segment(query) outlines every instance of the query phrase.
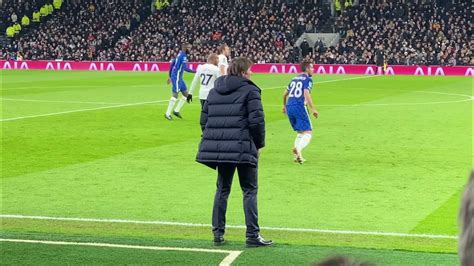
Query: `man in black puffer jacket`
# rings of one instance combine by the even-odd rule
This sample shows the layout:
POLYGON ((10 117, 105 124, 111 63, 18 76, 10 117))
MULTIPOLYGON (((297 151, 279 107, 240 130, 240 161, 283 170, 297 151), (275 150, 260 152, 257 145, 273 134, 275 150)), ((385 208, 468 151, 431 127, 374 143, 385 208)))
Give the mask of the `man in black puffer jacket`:
POLYGON ((265 127, 264 114, 261 101, 261 91, 249 78, 252 73, 250 69, 252 62, 245 58, 235 58, 228 68, 228 75, 218 78, 215 83, 215 87, 210 92, 201 114, 201 125, 203 134, 196 160, 218 171, 217 187, 214 202, 212 221, 215 245, 220 245, 224 243, 224 237, 227 205, 227 201, 230 191, 235 170, 238 171, 240 184, 243 191, 243 202, 247 229, 246 234, 246 246, 266 246, 273 245, 272 241, 264 240, 259 233, 257 201, 258 181, 258 162, 260 150, 265 144, 265 127))

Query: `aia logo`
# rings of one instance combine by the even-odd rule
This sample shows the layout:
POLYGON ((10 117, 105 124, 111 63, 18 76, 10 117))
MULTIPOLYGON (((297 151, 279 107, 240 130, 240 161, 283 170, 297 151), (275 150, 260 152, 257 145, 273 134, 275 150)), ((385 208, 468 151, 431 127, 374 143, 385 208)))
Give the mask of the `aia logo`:
POLYGON ((29 68, 28 63, 23 61, 5 61, 2 69, 13 69, 28 70, 29 68))

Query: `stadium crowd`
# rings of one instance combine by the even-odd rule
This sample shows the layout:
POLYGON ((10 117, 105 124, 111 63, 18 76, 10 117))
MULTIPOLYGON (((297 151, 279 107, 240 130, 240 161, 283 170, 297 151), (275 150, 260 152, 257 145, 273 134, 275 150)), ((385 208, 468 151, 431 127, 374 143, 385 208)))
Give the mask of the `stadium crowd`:
POLYGON ((17 22, 21 22, 22 17, 25 15, 29 16, 30 18, 34 11, 38 10, 39 11, 41 7, 51 1, 44 0, 33 0, 29 1, 13 0, 4 1, 0 8, 0 20, 4 26, 11 25, 17 22))
POLYGON ((472 25, 470 4, 465 1, 457 1, 456 5, 449 1, 430 1, 414 3, 407 1, 387 1, 365 0, 363 4, 343 10, 335 25, 344 39, 335 47, 326 48, 321 42, 315 45, 313 54, 309 55, 319 63, 364 64, 375 64, 375 51, 380 48, 385 54, 385 59, 389 65, 474 65, 472 33, 472 25))
POLYGON ((109 0, 103 1, 99 0, 79 1, 73 0, 64 5, 62 9, 57 11, 48 21, 40 24, 37 30, 19 36, 15 44, 24 55, 25 59, 37 60, 48 59, 81 60, 91 60, 96 59, 97 51, 103 50, 115 44, 121 36, 126 35, 137 27, 141 21, 145 19, 151 11, 149 7, 150 1, 133 0, 131 1, 109 0))
MULTIPOLYGON (((189 61, 205 61, 208 53, 222 43, 227 43, 232 49, 232 57, 244 55, 258 63, 272 62, 285 63, 296 63, 303 57, 313 58, 316 63, 374 64, 377 50, 382 51, 388 64, 411 65, 419 64, 432 65, 474 65, 472 33, 471 9, 467 2, 455 0, 456 4, 451 1, 395 1, 361 0, 359 5, 352 6, 343 1, 334 26, 341 36, 341 40, 337 45, 328 47, 319 41, 312 47, 295 46, 296 39, 304 32, 318 32, 330 17, 329 9, 323 8, 314 1, 289 1, 277 0, 257 1, 245 0, 208 2, 204 0, 189 1, 135 0, 122 1, 116 0, 69 0, 52 16, 33 31, 17 36, 9 50, 19 50, 28 59, 99 60, 168 61, 175 56, 182 42, 189 41, 194 45, 189 56, 189 61)), ((1 13, 2 19, 10 20, 40 7, 44 0, 26 1, 10 0, 3 4, 1 13), (21 3, 15 7, 14 2, 21 3)), ((4 47, 0 57, 5 58, 6 54, 4 47)))
POLYGON ((324 13, 322 9, 310 4, 303 8, 299 5, 289 5, 282 3, 266 4, 258 0, 252 6, 240 0, 229 4, 221 1, 212 6, 202 1, 185 1, 179 6, 158 11, 128 36, 122 39, 112 48, 99 54, 98 59, 103 60, 138 60, 142 61, 171 60, 176 54, 179 44, 187 41, 194 44, 189 57, 191 61, 205 61, 210 50, 214 50, 222 42, 229 44, 232 48, 234 56, 245 55, 256 62, 280 62, 297 61, 299 54, 298 50, 293 49, 294 42, 304 31, 313 31, 321 25, 330 14, 324 13))
POLYGON ((26 1, 18 0, 11 0, 4 3, 0 1, 0 30, 6 33, 7 38, 13 38, 17 36, 22 32, 24 33, 28 32, 30 26, 35 26, 42 21, 46 21, 49 16, 53 14, 53 12, 61 8, 63 0, 51 0, 53 1, 41 0, 26 1), (34 25, 31 25, 32 21, 34 25))

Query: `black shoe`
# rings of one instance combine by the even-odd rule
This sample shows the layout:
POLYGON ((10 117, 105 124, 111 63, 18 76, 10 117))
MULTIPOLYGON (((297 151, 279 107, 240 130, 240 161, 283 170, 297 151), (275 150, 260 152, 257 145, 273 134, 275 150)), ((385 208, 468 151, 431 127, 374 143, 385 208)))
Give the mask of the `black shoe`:
POLYGON ((258 237, 252 238, 247 238, 246 241, 246 246, 249 247, 261 247, 270 246, 274 244, 272 240, 267 240, 263 239, 263 237, 259 235, 258 237))
POLYGON ((168 120, 170 121, 174 119, 170 116, 172 115, 169 115, 165 114, 164 117, 168 120))
POLYGON ((217 236, 219 237, 214 237, 214 241, 213 241, 215 246, 219 246, 224 244, 225 242, 224 238, 222 237, 224 236, 217 236))
POLYGON ((173 112, 174 115, 179 118, 182 119, 182 117, 180 113, 178 112, 173 112))

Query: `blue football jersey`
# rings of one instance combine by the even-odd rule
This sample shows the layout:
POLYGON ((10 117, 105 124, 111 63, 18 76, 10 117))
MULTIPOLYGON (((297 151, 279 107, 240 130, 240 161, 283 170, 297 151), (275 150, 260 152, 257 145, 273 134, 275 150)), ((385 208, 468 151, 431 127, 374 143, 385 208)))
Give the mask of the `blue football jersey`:
POLYGON ((170 78, 174 80, 182 80, 183 74, 184 71, 194 73, 196 72, 187 67, 187 56, 185 52, 184 51, 180 51, 175 59, 172 60, 169 73, 170 78))
POLYGON ((287 106, 294 105, 305 105, 304 90, 308 90, 310 91, 312 87, 312 78, 310 77, 306 74, 300 74, 291 80, 290 84, 288 86, 288 95, 287 106))

